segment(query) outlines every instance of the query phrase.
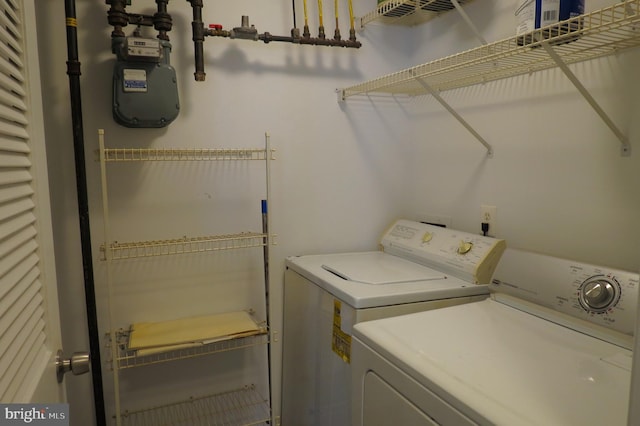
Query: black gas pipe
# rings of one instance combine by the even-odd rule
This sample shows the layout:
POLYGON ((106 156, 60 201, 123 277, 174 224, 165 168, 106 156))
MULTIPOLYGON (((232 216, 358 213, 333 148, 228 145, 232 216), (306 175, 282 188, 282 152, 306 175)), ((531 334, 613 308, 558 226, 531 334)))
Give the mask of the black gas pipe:
POLYGON ((94 281, 92 262, 92 256, 85 162, 80 77, 80 63, 78 59, 77 26, 75 0, 65 0, 67 48, 68 53, 67 72, 69 81, 75 162, 78 205, 81 245, 84 279, 85 297, 89 337, 91 369, 93 386, 94 406, 97 426, 106 426, 105 406, 103 393, 102 372, 94 281))
POLYGON ((203 46, 205 34, 204 24, 202 20, 202 16, 203 0, 188 0, 192 7, 192 14, 193 18, 192 25, 192 37, 194 44, 195 68, 195 74, 194 72, 195 81, 205 81, 206 74, 204 70, 204 59, 203 46))

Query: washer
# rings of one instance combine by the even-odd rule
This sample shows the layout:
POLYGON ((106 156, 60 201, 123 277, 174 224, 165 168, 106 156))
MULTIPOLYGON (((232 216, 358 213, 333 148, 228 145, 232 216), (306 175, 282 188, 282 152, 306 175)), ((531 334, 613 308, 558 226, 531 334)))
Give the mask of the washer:
POLYGON ((380 251, 291 257, 286 259, 284 301, 282 425, 346 426, 350 421, 350 381, 351 335, 354 324, 364 321, 410 313, 481 300, 488 296, 488 283, 505 248, 505 241, 406 220, 398 220, 383 234, 380 251))
POLYGON ((638 287, 638 275, 626 272, 510 249, 506 249, 490 286, 491 296, 483 301, 359 324, 354 327, 352 368, 353 406, 353 425, 489 425, 626 425, 631 369, 631 354, 638 287))

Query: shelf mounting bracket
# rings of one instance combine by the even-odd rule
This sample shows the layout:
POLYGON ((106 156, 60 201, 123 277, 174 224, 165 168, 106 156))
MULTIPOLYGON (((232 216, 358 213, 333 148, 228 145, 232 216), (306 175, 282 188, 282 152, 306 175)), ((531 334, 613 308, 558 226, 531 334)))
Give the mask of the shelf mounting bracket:
POLYGON ((461 116, 453 109, 440 95, 439 91, 433 88, 420 77, 415 77, 415 80, 428 92, 455 118, 487 149, 487 156, 491 158, 493 157, 493 149, 491 145, 461 116))
POLYGON ((551 46, 548 41, 542 41, 541 44, 549 56, 553 59, 556 64, 573 84, 580 93, 591 106, 604 122, 617 137, 621 143, 621 156, 631 156, 631 147, 627 136, 621 131, 618 128, 596 101, 567 65, 551 46))
POLYGON ((468 15, 464 10, 457 0, 450 0, 453 5, 467 25, 472 31, 476 37, 483 46, 488 44, 485 38, 481 34, 468 15))

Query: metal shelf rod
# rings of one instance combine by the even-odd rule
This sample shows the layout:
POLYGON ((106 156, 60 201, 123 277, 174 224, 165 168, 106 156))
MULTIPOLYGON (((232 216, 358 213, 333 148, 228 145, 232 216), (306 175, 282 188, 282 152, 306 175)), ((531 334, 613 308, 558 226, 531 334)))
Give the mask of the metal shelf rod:
POLYGON ((468 15, 464 10, 458 1, 459 0, 450 0, 453 5, 467 25, 471 30, 483 46, 488 44, 486 40, 482 35, 468 15))
MULTIPOLYGON (((105 239, 105 245, 109 245, 111 232, 109 217, 108 188, 106 174, 105 137, 105 133, 104 129, 98 129, 98 135, 102 191, 103 219, 103 227, 105 239)), ((109 303, 108 316, 109 329, 111 329, 115 316, 114 307, 112 301, 114 300, 113 281, 113 277, 111 272, 112 252, 104 251, 104 259, 107 263, 106 272, 106 277, 109 303)), ((114 402, 116 415, 115 420, 116 426, 121 426, 122 422, 120 414, 121 410, 120 385, 119 374, 118 368, 113 368, 114 392, 114 402)), ((116 345, 111 345, 110 350, 111 360, 115 360, 117 356, 117 349, 116 345)))
MULTIPOLYGON (((608 7, 535 30, 525 35, 518 35, 473 49, 338 90, 338 101, 343 102, 351 96, 368 96, 373 93, 409 97, 431 94, 489 150, 489 156, 493 152, 491 146, 474 131, 438 94, 443 91, 480 84, 558 67, 568 78, 620 141, 622 156, 631 156, 631 148, 628 138, 615 124, 571 71, 567 65, 615 54, 624 50, 640 46, 640 0, 625 0, 608 7)), ((459 0, 450 0, 455 7, 459 9, 459 0)))
POLYGON ((193 343, 192 345, 178 345, 174 347, 166 347, 166 351, 148 354, 129 349, 129 342, 131 331, 122 329, 115 332, 115 342, 111 339, 111 334, 106 335, 110 344, 116 347, 117 351, 115 368, 122 369, 132 368, 203 356, 261 345, 269 344, 268 329, 265 322, 254 320, 259 328, 255 331, 229 336, 218 341, 193 343))
POLYGON ((245 232, 236 234, 193 237, 185 237, 173 239, 148 241, 128 242, 121 243, 114 241, 107 245, 103 244, 100 248, 103 255, 102 260, 106 260, 106 254, 111 252, 111 260, 116 260, 149 257, 209 252, 217 251, 258 247, 266 245, 266 235, 262 233, 252 232, 245 232))
POLYGON ((548 42, 542 42, 541 45, 575 87, 595 111, 621 142, 621 156, 631 156, 631 147, 628 139, 626 135, 620 131, 614 122, 610 118, 580 81, 561 58, 549 44, 548 42))
POLYGON ((430 86, 421 78, 417 76, 416 81, 420 84, 457 120, 487 149, 487 154, 489 157, 493 157, 493 148, 462 116, 441 97, 438 91, 434 89, 430 86))
POLYGON ((244 160, 258 160, 265 161, 269 156, 272 160, 274 156, 274 151, 267 151, 261 148, 219 149, 197 148, 106 148, 104 151, 105 162, 112 162, 173 161, 221 161, 244 160))
POLYGON ((215 426, 220 425, 259 425, 267 423, 270 419, 270 411, 267 401, 259 393, 253 384, 243 388, 223 393, 190 398, 186 400, 134 411, 128 411, 123 414, 123 422, 125 426, 161 425, 184 425, 203 424, 215 426))

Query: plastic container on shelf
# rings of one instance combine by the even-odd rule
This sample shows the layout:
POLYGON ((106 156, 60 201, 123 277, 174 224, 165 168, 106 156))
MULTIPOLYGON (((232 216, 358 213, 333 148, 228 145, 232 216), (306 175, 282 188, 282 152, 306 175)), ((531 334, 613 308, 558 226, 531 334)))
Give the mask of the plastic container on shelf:
MULTIPOLYGON (((523 45, 571 33, 578 33, 582 26, 582 21, 579 19, 573 20, 565 25, 557 26, 541 31, 535 31, 537 30, 569 19, 578 17, 584 13, 585 0, 519 0, 516 9, 515 13, 517 20, 516 34, 518 37, 518 44, 523 45)), ((575 34, 575 36, 564 38, 558 43, 564 43, 572 41, 579 37, 579 34, 575 34)))

